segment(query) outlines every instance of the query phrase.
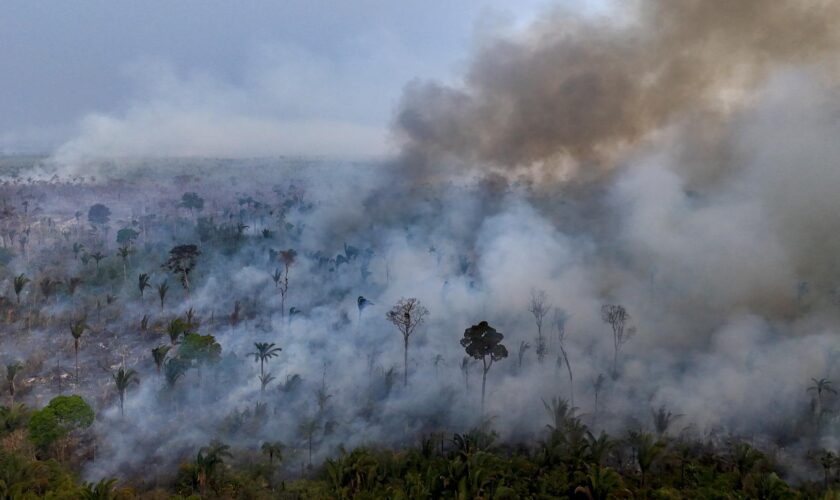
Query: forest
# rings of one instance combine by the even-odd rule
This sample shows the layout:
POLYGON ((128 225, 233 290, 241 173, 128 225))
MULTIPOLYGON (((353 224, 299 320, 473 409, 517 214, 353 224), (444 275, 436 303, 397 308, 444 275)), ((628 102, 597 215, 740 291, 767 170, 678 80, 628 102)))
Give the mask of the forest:
MULTIPOLYGON (((803 348, 777 337, 756 338, 754 346, 726 345, 684 352, 679 345, 663 346, 639 312, 670 298, 674 290, 656 281, 622 276, 627 287, 640 287, 623 302, 581 286, 581 275, 591 276, 622 258, 608 246, 580 243, 603 236, 572 221, 545 221, 553 199, 530 187, 489 183, 450 185, 385 182, 371 189, 386 167, 291 161, 243 161, 249 177, 231 176, 227 161, 149 162, 103 176, 44 176, 45 165, 31 160, 22 170, 7 160, 8 179, 2 183, 2 346, 4 369, 0 490, 4 498, 632 498, 830 498, 840 481, 840 462, 829 438, 837 427, 837 393, 830 378, 838 350, 824 355, 825 369, 768 389, 780 393, 792 386, 789 403, 751 416, 753 385, 729 400, 719 380, 701 389, 695 377, 729 377, 733 369, 758 382, 777 361, 775 349, 803 348), (689 404, 698 392, 710 395, 706 411, 689 404), (670 365, 657 366, 664 350, 672 351, 670 365)), ((808 315, 822 307, 804 280, 789 292, 798 314, 808 315)), ((739 318, 728 335, 740 335, 756 326, 739 318)))
POLYGON ((0 16, 0 68, 0 113, 0 499, 380 499, 696 499, 840 499, 840 167, 840 23, 840 0, 664 0, 557 2, 524 12, 479 15, 476 2, 264 2, 263 9, 231 9, 228 2, 157 2, 157 8, 14 4, 14 16, 0 16))

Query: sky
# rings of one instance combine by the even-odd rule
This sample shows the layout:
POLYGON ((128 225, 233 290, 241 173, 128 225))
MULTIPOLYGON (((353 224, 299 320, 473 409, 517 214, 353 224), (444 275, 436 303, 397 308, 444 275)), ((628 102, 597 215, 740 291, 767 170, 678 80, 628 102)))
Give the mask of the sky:
POLYGON ((388 152, 388 129, 404 85, 415 78, 455 81, 475 41, 483 32, 512 29, 527 22, 548 6, 546 0, 500 0, 350 1, 301 0, 232 2, 213 0, 83 1, 79 2, 12 0, 4 2, 0 23, 0 152, 57 152, 65 154, 135 154, 239 156, 285 154, 369 156, 388 152))

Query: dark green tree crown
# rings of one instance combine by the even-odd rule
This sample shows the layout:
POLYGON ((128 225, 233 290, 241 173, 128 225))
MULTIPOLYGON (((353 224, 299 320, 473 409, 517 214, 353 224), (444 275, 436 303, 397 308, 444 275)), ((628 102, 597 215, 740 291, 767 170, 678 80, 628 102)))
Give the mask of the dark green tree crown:
POLYGON ((489 325, 486 321, 483 321, 466 329, 463 337, 460 342, 465 349, 467 354, 476 359, 481 359, 489 355, 493 361, 497 361, 508 356, 508 352, 505 346, 500 343, 505 336, 489 325))

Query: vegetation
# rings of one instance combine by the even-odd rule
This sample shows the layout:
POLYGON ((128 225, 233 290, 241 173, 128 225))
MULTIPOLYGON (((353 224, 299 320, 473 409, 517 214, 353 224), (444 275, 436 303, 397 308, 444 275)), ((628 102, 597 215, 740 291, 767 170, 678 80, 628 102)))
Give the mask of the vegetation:
MULTIPOLYGON (((425 285, 413 290, 393 277, 403 259, 375 242, 357 247, 339 241, 337 253, 319 249, 323 239, 309 237, 305 216, 314 206, 296 185, 251 195, 201 190, 197 180, 174 178, 160 210, 137 213, 115 200, 72 208, 74 215, 34 220, 35 206, 23 211, 27 189, 7 189, 7 198, 21 197, 18 210, 0 211, 0 234, 10 243, 11 262, 0 265, 5 291, 0 306, 2 361, 5 371, 0 419, 0 498, 789 498, 840 495, 840 462, 831 437, 840 428, 840 402, 831 380, 831 365, 813 370, 811 382, 796 386, 800 416, 773 432, 774 441, 693 425, 700 419, 674 398, 626 383, 641 359, 629 343, 636 330, 624 305, 594 303, 588 332, 538 288, 507 309, 438 307, 448 291, 436 298, 425 285), (382 307, 401 287, 417 294, 382 307), (149 289, 157 291, 153 305, 144 297, 149 289)), ((443 256, 440 247, 425 248, 406 232, 409 244, 420 248, 424 265, 436 266, 454 295, 476 296, 482 287, 472 255, 443 256)), ((49 189, 86 190, 87 186, 70 183, 49 189)), ((146 195, 126 189, 122 194, 141 198, 146 195)))

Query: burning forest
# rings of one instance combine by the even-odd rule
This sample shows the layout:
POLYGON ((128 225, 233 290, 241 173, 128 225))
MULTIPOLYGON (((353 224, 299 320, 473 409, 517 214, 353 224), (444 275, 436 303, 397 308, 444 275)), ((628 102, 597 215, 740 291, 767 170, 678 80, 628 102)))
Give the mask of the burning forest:
POLYGON ((291 126, 257 110, 276 105, 263 92, 278 81, 264 68, 234 84, 169 74, 121 110, 87 114, 72 135, 45 154, 0 155, 0 491, 4 498, 835 498, 840 488, 840 295, 840 181, 839 2, 807 1, 639 0, 584 8, 573 1, 541 9, 523 26, 481 30, 454 81, 437 78, 407 82, 390 115, 387 153, 371 156, 288 152, 286 134, 332 133, 339 148, 370 137, 361 128, 322 122, 291 126))

